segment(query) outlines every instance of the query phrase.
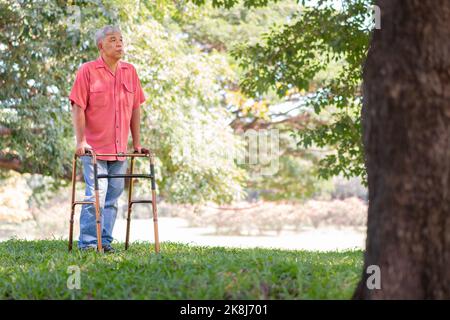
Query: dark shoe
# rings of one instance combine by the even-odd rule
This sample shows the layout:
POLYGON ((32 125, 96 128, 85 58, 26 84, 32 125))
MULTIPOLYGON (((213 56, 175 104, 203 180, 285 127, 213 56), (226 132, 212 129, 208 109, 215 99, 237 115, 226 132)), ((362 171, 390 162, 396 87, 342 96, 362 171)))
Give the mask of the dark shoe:
POLYGON ((115 253, 115 249, 110 245, 106 245, 102 247, 105 253, 115 253))
POLYGON ((96 251, 97 249, 97 247, 93 245, 88 245, 90 246, 87 246, 79 248, 81 251, 85 252, 96 251))

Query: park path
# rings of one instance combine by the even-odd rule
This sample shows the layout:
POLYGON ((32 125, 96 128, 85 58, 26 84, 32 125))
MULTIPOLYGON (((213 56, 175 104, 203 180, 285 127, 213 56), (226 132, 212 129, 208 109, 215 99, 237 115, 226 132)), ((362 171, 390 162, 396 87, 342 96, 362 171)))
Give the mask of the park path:
MULTIPOLYGON (((158 218, 160 241, 165 241, 178 242, 195 245, 208 246, 220 246, 229 247, 252 248, 258 247, 265 248, 272 248, 322 251, 356 249, 365 249, 365 230, 358 230, 351 228, 322 227, 317 229, 313 228, 306 228, 299 232, 284 231, 280 235, 272 234, 261 236, 238 236, 214 235, 214 228, 198 228, 188 227, 188 222, 180 218, 158 218)), ((137 219, 132 221, 131 226, 130 241, 153 241, 153 223, 151 219, 137 219)), ((117 219, 113 234, 114 238, 121 242, 125 241, 126 220, 122 219, 117 219)))

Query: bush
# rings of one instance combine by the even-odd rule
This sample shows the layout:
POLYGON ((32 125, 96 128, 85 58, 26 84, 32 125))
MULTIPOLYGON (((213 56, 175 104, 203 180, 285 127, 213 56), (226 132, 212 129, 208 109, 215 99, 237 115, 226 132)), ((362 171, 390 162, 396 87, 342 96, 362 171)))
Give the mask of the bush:
POLYGON ((360 199, 354 197, 341 200, 336 199, 330 201, 310 200, 303 204, 268 202, 261 201, 255 204, 241 203, 235 204, 234 207, 220 208, 209 206, 195 207, 195 209, 180 211, 178 216, 188 220, 191 227, 207 227, 212 226, 216 229, 216 234, 229 235, 250 235, 255 233, 262 235, 268 232, 274 232, 278 234, 287 229, 298 231, 303 227, 314 227, 316 228, 326 226, 349 227, 363 227, 366 225, 367 207, 366 203, 360 199))

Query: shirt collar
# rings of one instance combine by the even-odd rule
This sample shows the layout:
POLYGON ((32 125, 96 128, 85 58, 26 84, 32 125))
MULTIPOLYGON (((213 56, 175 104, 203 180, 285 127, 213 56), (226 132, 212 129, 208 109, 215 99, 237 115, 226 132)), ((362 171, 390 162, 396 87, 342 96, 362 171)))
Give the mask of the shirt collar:
MULTIPOLYGON (((95 61, 95 68, 102 68, 108 69, 102 57, 103 56, 99 56, 95 61)), ((116 67, 121 68, 128 68, 126 64, 122 63, 119 59, 118 66, 116 67)))

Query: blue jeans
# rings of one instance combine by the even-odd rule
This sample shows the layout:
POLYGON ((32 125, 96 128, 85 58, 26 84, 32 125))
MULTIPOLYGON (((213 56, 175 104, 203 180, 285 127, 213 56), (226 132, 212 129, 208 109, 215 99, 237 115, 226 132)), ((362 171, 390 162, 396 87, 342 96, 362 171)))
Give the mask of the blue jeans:
MULTIPOLYGON (((112 234, 113 229, 117 214, 118 206, 118 199, 122 193, 124 188, 124 178, 103 178, 98 180, 102 231, 102 246, 110 245, 113 239, 112 234)), ((78 248, 83 248, 97 245, 96 221, 95 206, 91 204, 86 204, 82 206, 80 218, 80 235, 78 243, 78 248)), ((85 201, 95 201, 95 195, 94 174, 91 156, 82 156, 83 170, 84 179, 86 184, 85 201)), ((126 174, 127 161, 111 161, 97 160, 97 174, 126 174)))

